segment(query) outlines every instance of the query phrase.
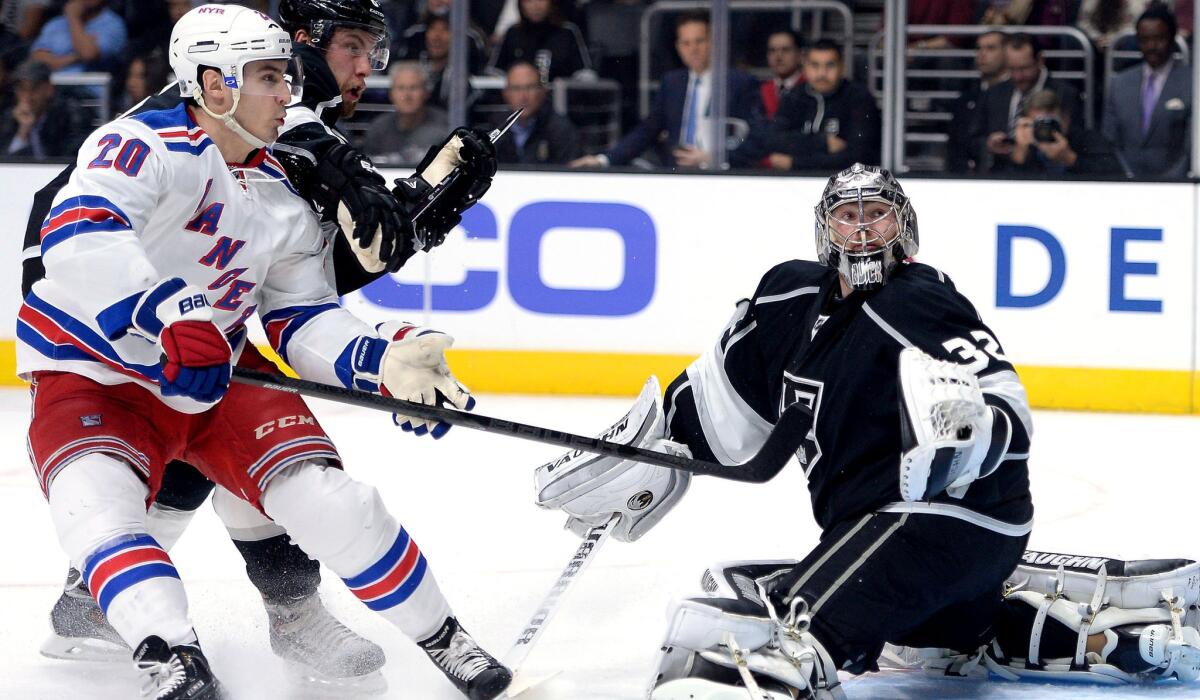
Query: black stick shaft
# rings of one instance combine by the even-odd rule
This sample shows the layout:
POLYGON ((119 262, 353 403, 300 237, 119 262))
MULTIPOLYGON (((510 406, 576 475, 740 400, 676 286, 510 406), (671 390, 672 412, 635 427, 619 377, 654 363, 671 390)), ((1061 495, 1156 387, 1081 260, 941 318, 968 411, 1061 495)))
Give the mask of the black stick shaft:
POLYGON ((470 412, 428 405, 356 390, 236 367, 231 378, 237 382, 269 389, 324 399, 344 404, 375 409, 528 440, 578 450, 733 480, 757 482, 769 480, 783 467, 801 441, 784 431, 797 421, 788 418, 798 415, 791 411, 786 412, 764 446, 755 457, 743 465, 731 466, 664 453, 470 412))

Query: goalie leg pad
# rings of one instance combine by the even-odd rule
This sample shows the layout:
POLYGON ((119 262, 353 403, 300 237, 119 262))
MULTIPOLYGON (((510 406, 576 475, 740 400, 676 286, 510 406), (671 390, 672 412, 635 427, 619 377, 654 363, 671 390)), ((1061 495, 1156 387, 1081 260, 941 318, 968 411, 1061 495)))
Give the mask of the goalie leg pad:
POLYGON ((1197 609, 1198 564, 1188 560, 1154 560, 1124 561, 1105 558, 1026 551, 1021 564, 1007 582, 1010 618, 1023 622, 1003 626, 985 661, 991 671, 1004 678, 1040 677, 1050 679, 1110 683, 1126 683, 1177 679, 1190 682, 1200 678, 1200 613, 1197 609), (1028 647, 1016 641, 1028 626, 1028 647), (1103 639, 1103 648, 1096 652, 1096 639, 1103 639))
POLYGON ((799 697, 836 698, 843 697, 838 687, 837 670, 828 652, 807 630, 807 615, 794 609, 781 619, 772 609, 741 598, 690 598, 677 602, 671 610, 671 618, 651 691, 651 698, 668 700, 685 691, 699 689, 719 699, 724 687, 738 688, 752 697, 774 697, 761 688, 766 685, 799 693, 799 697), (726 673, 724 678, 706 671, 715 667, 737 672, 736 678, 726 673))

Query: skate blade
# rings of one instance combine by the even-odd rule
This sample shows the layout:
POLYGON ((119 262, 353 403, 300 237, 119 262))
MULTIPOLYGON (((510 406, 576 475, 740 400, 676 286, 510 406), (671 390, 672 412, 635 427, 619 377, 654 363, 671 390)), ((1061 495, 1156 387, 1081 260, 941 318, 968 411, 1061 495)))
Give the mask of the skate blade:
POLYGON ((562 671, 554 671, 547 674, 535 674, 523 673, 518 669, 514 674, 513 678, 502 697, 507 698, 514 698, 523 693, 550 680, 559 675, 562 671))
POLYGON ((325 675, 311 668, 295 662, 285 661, 292 693, 287 696, 299 700, 326 700, 376 696, 386 693, 389 685, 379 670, 362 676, 344 677, 334 677, 325 675))
POLYGON ((40 652, 44 657, 63 660, 113 663, 131 661, 132 651, 123 645, 108 641, 89 637, 66 637, 52 634, 40 647, 40 652))

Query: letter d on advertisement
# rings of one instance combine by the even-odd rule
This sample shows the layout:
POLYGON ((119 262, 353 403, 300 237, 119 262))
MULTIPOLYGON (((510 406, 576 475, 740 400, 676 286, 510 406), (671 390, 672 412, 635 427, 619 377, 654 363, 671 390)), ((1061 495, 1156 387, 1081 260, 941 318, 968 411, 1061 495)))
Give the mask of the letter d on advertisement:
POLYGON ((1061 291, 1066 275, 1066 257, 1063 247, 1056 237, 1047 230, 1031 226, 1011 225, 999 224, 997 228, 996 308, 1029 308, 1044 305, 1053 299, 1061 291), (1034 241, 1041 245, 1048 255, 1050 264, 1049 276, 1039 291, 1031 294, 1014 294, 1013 289, 1013 242, 1016 238, 1034 241))

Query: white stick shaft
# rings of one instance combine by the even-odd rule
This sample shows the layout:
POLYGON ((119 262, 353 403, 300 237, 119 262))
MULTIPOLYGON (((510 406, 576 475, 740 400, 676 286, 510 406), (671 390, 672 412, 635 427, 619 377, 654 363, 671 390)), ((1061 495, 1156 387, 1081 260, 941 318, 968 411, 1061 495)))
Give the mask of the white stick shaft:
POLYGON ((579 547, 518 637, 514 644, 502 661, 516 673, 529 655, 535 643, 540 637, 551 619, 559 609, 565 595, 586 570, 594 559, 595 554, 608 538, 620 515, 614 515, 607 523, 589 529, 579 547))

